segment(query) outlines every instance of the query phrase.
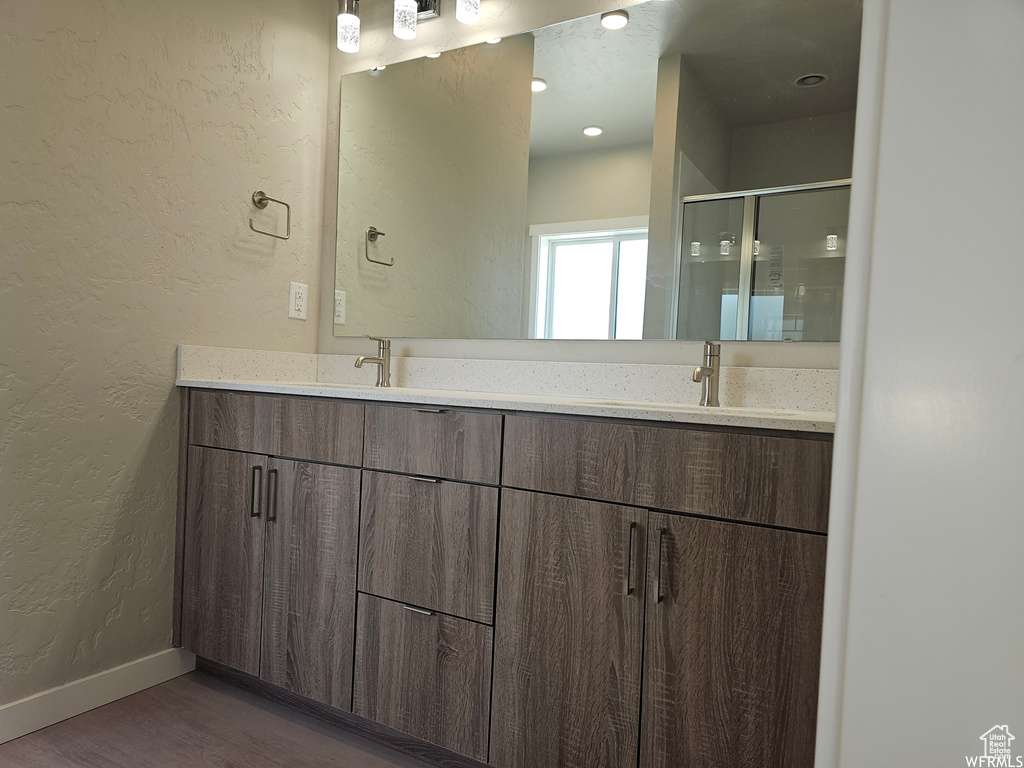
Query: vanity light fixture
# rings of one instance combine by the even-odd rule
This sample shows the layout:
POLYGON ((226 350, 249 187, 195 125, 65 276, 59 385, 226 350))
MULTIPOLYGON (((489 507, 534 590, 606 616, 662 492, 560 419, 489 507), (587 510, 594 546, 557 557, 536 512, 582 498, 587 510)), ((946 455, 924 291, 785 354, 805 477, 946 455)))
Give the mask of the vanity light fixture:
POLYGON ((397 38, 404 40, 411 40, 416 38, 418 6, 417 0, 394 0, 393 33, 397 38))
POLYGON ((760 241, 755 239, 753 247, 753 256, 760 256, 760 241))
POLYGON ((701 244, 698 240, 690 243, 690 257, 700 257, 701 244))
POLYGON ((456 11, 456 20, 465 24, 475 24, 479 20, 480 12, 480 0, 457 0, 456 11))
POLYGON ((838 233, 834 230, 830 230, 826 238, 826 247, 828 251, 837 251, 839 247, 838 238, 838 233))
POLYGON ((730 240, 720 240, 720 255, 726 256, 730 255, 731 245, 730 240))
POLYGON ((360 44, 360 28, 359 5, 358 0, 339 0, 337 39, 337 45, 339 50, 346 53, 358 53, 360 44))
POLYGON ((546 90, 548 86, 546 81, 540 78, 533 78, 531 85, 532 92, 537 93, 542 92, 546 90))
POLYGON ((627 12, 623 10, 616 10, 601 14, 601 23, 603 27, 609 30, 620 30, 627 26, 629 20, 629 16, 627 12))
POLYGON ((588 126, 583 129, 584 135, 590 137, 595 137, 599 136, 603 134, 603 129, 598 126, 588 126))
POLYGON ((499 37, 494 37, 496 38, 490 38, 485 41, 487 44, 494 45, 500 43, 503 39, 499 37))

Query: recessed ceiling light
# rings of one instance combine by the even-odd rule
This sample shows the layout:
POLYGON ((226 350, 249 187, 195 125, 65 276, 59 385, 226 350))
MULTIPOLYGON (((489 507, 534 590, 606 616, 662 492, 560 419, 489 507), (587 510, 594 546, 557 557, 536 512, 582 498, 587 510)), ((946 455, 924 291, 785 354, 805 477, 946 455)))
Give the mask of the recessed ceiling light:
POLYGON ((501 42, 503 38, 497 37, 495 38, 491 38, 484 41, 488 44, 497 44, 501 42))
POLYGON ((601 14, 601 23, 604 28, 611 30, 618 30, 626 27, 629 21, 629 16, 627 12, 623 10, 617 10, 601 14))
POLYGON ((583 129, 583 134, 589 137, 594 137, 599 136, 603 133, 603 129, 598 126, 588 126, 583 129))
POLYGON ((548 86, 545 80, 538 78, 533 78, 531 86, 531 90, 536 93, 546 90, 548 86))
POLYGON ((810 74, 799 78, 794 83, 799 87, 813 87, 821 85, 827 81, 827 76, 823 74, 810 74))
POLYGON ((436 52, 436 53, 427 54, 426 57, 428 58, 435 59, 440 57, 441 53, 440 52, 436 52))

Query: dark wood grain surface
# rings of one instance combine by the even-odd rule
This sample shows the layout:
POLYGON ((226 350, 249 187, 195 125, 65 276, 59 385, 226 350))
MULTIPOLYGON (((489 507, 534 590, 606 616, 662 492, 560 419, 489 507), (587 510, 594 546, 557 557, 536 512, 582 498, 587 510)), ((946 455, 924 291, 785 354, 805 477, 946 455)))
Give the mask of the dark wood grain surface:
POLYGON ((251 516, 254 467, 261 467, 265 482, 267 466, 265 457, 210 448, 192 447, 189 452, 188 494, 183 575, 182 644, 187 650, 251 674, 259 673, 265 527, 264 519, 251 516))
POLYGON ((619 768, 635 764, 639 733, 645 549, 647 512, 639 509, 503 489, 495 635, 495 663, 490 762, 499 768, 619 768), (633 591, 626 595, 627 572, 633 591), (635 524, 633 542, 630 548, 630 526, 635 524))
POLYGON ((826 541, 823 536, 651 513, 648 594, 646 623, 641 768, 676 768, 680 766, 706 766, 710 768, 809 768, 813 766, 826 541), (662 602, 656 601, 659 573, 662 602), (665 529, 660 554, 658 530, 665 529))
POLYGON ((361 465, 363 430, 363 405, 338 400, 280 396, 264 394, 255 395, 224 391, 195 389, 192 394, 191 419, 191 444, 257 453, 311 461, 357 466, 361 465))
POLYGON ((433 765, 466 766, 470 761, 425 762, 378 743, 378 734, 356 734, 316 715, 299 712, 295 703, 282 704, 219 679, 198 672, 183 676, 7 743, 0 745, 0 765, 4 768, 429 768, 433 765))
POLYGON ((265 454, 274 454, 280 437, 276 434, 277 422, 278 399, 272 396, 243 394, 225 391, 194 389, 191 395, 190 422, 190 443, 196 445, 265 454))
POLYGON ((427 615, 409 610, 401 604, 360 593, 359 597, 353 713, 481 761, 487 760, 493 629, 484 625, 435 613, 427 615))
POLYGON ((358 470, 279 459, 270 459, 267 485, 269 498, 264 579, 263 625, 260 676, 269 682, 341 709, 350 708, 355 617, 355 591, 360 479, 358 470))
POLYGON ((500 477, 502 415, 443 409, 437 412, 407 407, 367 405, 365 415, 364 467, 496 485, 500 477))
POLYGON ((179 388, 179 429, 175 531, 175 547, 172 606, 172 646, 181 646, 181 607, 182 599, 185 539, 185 523, 187 511, 187 489, 190 392, 189 388, 179 388))
POLYGON ((815 531, 827 531, 832 454, 832 440, 597 422, 568 419, 511 416, 506 418, 503 485, 681 512, 815 531))
POLYGON ((498 511, 498 488, 445 481, 428 482, 400 475, 364 471, 360 530, 359 587, 364 592, 484 623, 492 623, 498 511))
POLYGON ((296 459, 354 466, 361 466, 362 453, 364 406, 360 404, 350 403, 333 400, 290 397, 281 397, 279 401, 278 417, 280 440, 272 454, 296 459))

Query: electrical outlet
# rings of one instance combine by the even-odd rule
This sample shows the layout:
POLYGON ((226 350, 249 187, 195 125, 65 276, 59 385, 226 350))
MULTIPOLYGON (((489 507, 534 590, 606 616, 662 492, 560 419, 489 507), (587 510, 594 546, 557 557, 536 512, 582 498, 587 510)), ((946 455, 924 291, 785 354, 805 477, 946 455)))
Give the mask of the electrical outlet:
POLYGON ((346 292, 342 291, 335 291, 334 318, 334 324, 339 325, 345 324, 346 320, 346 292))
POLYGON ((290 293, 288 317, 294 319, 307 320, 307 309, 308 285, 292 282, 290 285, 290 293))

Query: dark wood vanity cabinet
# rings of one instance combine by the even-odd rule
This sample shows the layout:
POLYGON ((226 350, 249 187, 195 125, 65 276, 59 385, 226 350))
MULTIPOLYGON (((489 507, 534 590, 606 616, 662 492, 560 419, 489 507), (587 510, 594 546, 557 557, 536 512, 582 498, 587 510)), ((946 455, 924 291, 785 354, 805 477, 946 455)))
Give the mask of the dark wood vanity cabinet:
POLYGON ((414 738, 417 755, 453 766, 468 764, 462 756, 501 768, 662 768, 674 767, 810 768, 813 760, 831 450, 829 436, 415 407, 195 390, 186 426, 187 482, 181 506, 181 643, 200 656, 389 729, 375 733, 403 749, 413 742, 388 736, 398 730, 414 738))
POLYGON ((499 768, 619 767, 635 764, 637 751, 644 610, 647 510, 513 490, 503 490, 495 640, 495 670, 490 762, 499 768))

